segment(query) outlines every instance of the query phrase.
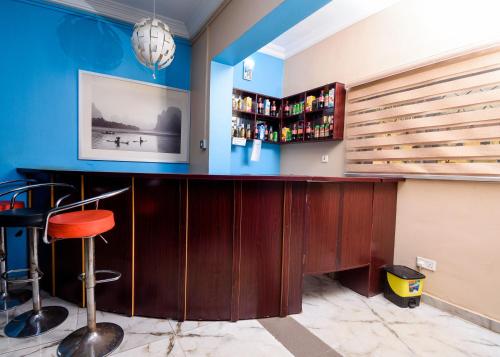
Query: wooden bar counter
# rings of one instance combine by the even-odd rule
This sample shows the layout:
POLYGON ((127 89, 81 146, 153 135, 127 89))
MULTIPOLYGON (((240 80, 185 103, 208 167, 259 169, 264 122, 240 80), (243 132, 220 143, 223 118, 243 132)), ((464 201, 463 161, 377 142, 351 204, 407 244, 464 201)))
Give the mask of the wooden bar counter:
MULTIPOLYGON (((117 282, 96 286, 97 309, 131 315, 188 320, 233 320, 280 316, 301 312, 303 274, 334 272, 342 284, 368 297, 381 292, 381 267, 393 261, 397 179, 308 177, 302 176, 241 176, 88 172, 47 169, 17 169, 21 174, 38 180, 71 183, 79 190, 73 196, 74 201, 130 185, 128 193, 100 202, 100 208, 113 210, 117 227, 103 235, 109 243, 96 238, 96 268, 119 270, 123 277, 117 282)), ((83 306, 85 302, 83 284, 76 279, 83 269, 82 239, 56 242, 50 246, 40 245, 41 267, 45 274, 41 285, 54 295, 83 306)), ((30 205, 48 208, 62 192, 33 192, 30 205)))

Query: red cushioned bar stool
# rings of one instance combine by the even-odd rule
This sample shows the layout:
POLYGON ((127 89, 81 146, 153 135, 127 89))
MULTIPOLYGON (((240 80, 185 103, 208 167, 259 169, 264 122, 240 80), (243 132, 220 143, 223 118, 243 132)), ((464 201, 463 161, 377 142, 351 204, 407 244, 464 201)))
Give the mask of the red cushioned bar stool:
MULTIPOLYGON (((24 289, 17 289, 9 291, 7 281, 1 277, 6 271, 6 261, 7 257, 6 242, 6 227, 0 227, 0 311, 6 311, 22 304, 31 298, 31 291, 24 289)), ((37 182, 35 180, 27 179, 15 179, 17 180, 12 180, 0 182, 0 188, 3 189, 10 186, 18 186, 37 182)), ((0 200, 0 211, 12 209, 24 208, 24 202, 20 201, 16 201, 12 207, 10 200, 0 200)))
MULTIPOLYGON (((0 226, 7 227, 24 227, 28 229, 29 237, 29 268, 12 270, 5 272, 1 278, 11 283, 31 283, 33 307, 32 309, 17 316, 6 325, 4 329, 5 335, 9 337, 20 338, 37 336, 49 331, 63 323, 66 319, 68 315, 68 310, 60 306, 48 306, 42 307, 40 295, 39 281, 43 276, 38 265, 38 231, 44 227, 44 220, 48 210, 33 208, 16 208, 11 210, 0 211, 0 226), (29 271, 29 278, 23 279, 11 279, 11 274, 29 271)), ((37 189, 52 187, 75 190, 72 185, 61 183, 40 183, 13 189, 2 193, 0 196, 4 196, 12 194, 11 206, 15 206, 16 199, 20 194, 37 189)), ((65 196, 57 201, 57 206, 60 202, 65 196)))
POLYGON ((58 345, 57 356, 91 356, 95 357, 106 356, 116 349, 122 342, 124 335, 123 329, 116 324, 104 322, 96 324, 96 309, 94 291, 96 284, 118 280, 122 274, 109 270, 95 270, 94 238, 112 229, 115 224, 113 211, 98 209, 98 204, 100 200, 112 197, 127 191, 129 187, 107 193, 99 196, 52 209, 47 213, 44 239, 45 243, 50 244, 48 236, 58 240, 78 238, 84 238, 85 273, 79 277, 85 280, 87 311, 87 325, 71 333, 58 345), (86 205, 96 203, 96 210, 73 211, 65 213, 59 213, 86 205), (96 281, 96 273, 110 273, 113 277, 96 281))

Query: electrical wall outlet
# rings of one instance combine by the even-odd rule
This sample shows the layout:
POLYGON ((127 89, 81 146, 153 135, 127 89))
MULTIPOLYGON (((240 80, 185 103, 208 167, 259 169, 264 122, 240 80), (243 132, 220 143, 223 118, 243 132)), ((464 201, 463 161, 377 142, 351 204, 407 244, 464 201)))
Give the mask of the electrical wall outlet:
POLYGON ((430 259, 417 256, 416 260, 416 264, 418 268, 419 266, 420 268, 432 271, 436 271, 437 267, 437 262, 433 260, 430 259))
POLYGON ((323 163, 327 163, 329 158, 328 155, 322 155, 321 158, 321 162, 323 163))

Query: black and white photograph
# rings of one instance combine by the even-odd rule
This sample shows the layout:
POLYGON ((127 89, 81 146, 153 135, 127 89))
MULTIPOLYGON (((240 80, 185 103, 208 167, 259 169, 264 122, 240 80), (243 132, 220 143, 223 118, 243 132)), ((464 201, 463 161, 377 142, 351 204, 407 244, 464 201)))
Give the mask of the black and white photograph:
POLYGON ((80 71, 80 116, 79 120, 80 158, 85 159, 128 161, 174 162, 187 162, 187 136, 189 129, 189 96, 188 92, 157 85, 88 72, 80 71))

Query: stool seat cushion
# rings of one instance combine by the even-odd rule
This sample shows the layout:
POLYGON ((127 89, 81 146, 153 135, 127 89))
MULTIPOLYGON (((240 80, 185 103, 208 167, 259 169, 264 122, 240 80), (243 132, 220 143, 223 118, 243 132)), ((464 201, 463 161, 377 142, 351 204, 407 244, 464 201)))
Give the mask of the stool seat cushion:
POLYGON ((82 238, 95 236, 104 232, 108 231, 113 228, 115 224, 113 212, 108 210, 85 210, 59 214, 51 217, 49 220, 48 231, 48 235, 54 238, 62 239, 69 238, 82 238))
MULTIPOLYGON (((0 201, 0 211, 9 210, 11 209, 10 206, 11 205, 10 200, 4 200, 0 201)), ((20 201, 15 201, 14 204, 14 208, 24 208, 24 202, 20 201)))
POLYGON ((0 227, 36 227, 41 228, 43 224, 44 220, 45 211, 36 209, 28 208, 19 208, 17 209, 12 209, 0 211, 0 227))

